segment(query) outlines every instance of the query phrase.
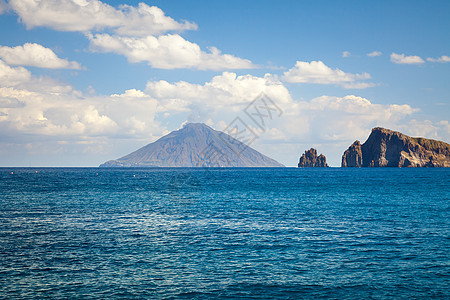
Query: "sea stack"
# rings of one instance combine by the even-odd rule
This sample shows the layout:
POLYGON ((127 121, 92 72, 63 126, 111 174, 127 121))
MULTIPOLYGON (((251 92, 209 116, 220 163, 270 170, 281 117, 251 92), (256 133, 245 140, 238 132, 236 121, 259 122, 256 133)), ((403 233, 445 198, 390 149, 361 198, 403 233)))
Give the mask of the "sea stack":
POLYGON ((359 141, 356 141, 343 153, 341 166, 344 167, 450 167, 450 145, 444 142, 423 138, 417 138, 411 137, 399 132, 379 127, 371 129, 373 130, 365 143, 361 145, 359 141))
POLYGON ((356 140, 344 153, 342 157, 342 162, 341 166, 344 167, 362 167, 362 153, 360 141, 356 140))
POLYGON ((326 160, 326 157, 322 154, 321 153, 318 157, 317 154, 317 150, 313 148, 309 150, 305 151, 305 152, 300 158, 298 165, 298 167, 328 167, 326 160))

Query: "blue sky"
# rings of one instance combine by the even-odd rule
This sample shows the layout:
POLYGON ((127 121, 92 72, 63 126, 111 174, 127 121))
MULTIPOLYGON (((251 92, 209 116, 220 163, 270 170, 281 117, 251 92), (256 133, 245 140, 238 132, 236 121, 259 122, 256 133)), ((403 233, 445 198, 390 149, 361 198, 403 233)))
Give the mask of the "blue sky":
POLYGON ((295 166, 301 153, 312 146, 325 154, 332 166, 338 166, 343 152, 356 138, 364 142, 373 126, 381 126, 413 135, 449 141, 450 67, 450 1, 141 1, 113 1, 63 0, 59 1, 11 0, 0 3, 0 166, 95 166, 107 160, 120 157, 178 128, 187 121, 204 122, 219 130, 224 130, 238 116, 259 135, 252 147, 288 166, 295 166), (282 115, 268 120, 262 129, 255 126, 244 112, 245 107, 262 92, 282 109, 282 115))

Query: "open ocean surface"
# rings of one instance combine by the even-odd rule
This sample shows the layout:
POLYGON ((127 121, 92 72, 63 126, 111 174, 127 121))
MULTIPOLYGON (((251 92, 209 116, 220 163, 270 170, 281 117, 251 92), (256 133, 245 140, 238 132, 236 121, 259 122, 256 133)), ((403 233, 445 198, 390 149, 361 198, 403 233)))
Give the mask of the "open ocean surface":
POLYGON ((218 299, 223 298, 284 299, 323 298, 348 299, 385 299, 450 298, 450 169, 399 169, 395 168, 341 169, 254 168, 232 169, 110 169, 88 168, 0 168, 0 299, 72 298, 95 299, 218 299))

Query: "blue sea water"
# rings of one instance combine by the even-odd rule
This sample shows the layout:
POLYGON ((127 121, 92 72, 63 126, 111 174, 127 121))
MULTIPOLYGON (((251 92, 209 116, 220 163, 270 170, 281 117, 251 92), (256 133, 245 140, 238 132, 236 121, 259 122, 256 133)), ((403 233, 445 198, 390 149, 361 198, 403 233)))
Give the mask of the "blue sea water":
POLYGON ((188 169, 1 168, 0 173, 0 298, 7 299, 55 298, 60 299, 288 299, 330 298, 337 299, 385 299, 450 298, 450 169, 399 169, 395 168, 363 169, 298 169, 294 168, 188 169))

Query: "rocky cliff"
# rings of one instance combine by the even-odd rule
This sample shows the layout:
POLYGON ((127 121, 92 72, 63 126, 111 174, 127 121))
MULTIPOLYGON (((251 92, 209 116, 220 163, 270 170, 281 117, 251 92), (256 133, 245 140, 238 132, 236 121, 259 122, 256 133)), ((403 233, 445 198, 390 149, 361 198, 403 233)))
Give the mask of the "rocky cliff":
POLYGON ((305 152, 300 158, 298 165, 298 167, 328 167, 326 160, 326 157, 322 154, 321 153, 318 157, 317 154, 317 150, 313 148, 309 150, 305 151, 305 152))
POLYGON ((371 129, 373 130, 365 143, 361 145, 359 141, 356 141, 343 153, 341 166, 344 167, 450 167, 450 145, 444 142, 423 138, 418 138, 410 137, 399 132, 379 127, 371 129))
POLYGON ((284 167, 283 165, 272 159, 260 153, 254 149, 232 137, 222 132, 217 131, 206 125, 201 123, 191 123, 186 125, 180 130, 174 131, 156 141, 141 148, 119 159, 108 161, 99 167, 284 167))
POLYGON ((344 167, 361 167, 362 165, 362 153, 360 141, 356 140, 344 153, 342 157, 342 161, 341 166, 344 167))

